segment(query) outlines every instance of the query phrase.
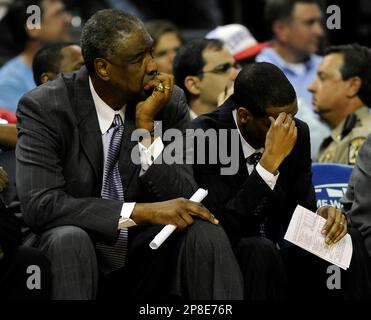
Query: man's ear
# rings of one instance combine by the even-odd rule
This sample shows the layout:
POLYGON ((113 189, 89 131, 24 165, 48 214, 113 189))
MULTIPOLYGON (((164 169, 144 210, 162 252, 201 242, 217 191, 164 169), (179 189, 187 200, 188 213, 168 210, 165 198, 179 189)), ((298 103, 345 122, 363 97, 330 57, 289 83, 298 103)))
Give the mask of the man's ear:
POLYGON ((240 122, 241 123, 245 125, 250 123, 253 119, 254 118, 252 113, 245 107, 241 106, 242 107, 238 107, 237 112, 238 118, 240 122))
POLYGON ((45 72, 47 73, 42 73, 40 77, 40 81, 42 85, 43 84, 49 81, 51 81, 55 79, 56 75, 55 73, 51 72, 45 72))
POLYGON ((187 89, 189 93, 195 96, 199 96, 201 92, 200 87, 200 80, 198 77, 194 76, 187 76, 184 81, 184 85, 186 89, 187 89))
POLYGON ((102 80, 107 81, 110 79, 110 72, 109 67, 110 69, 109 63, 108 61, 102 58, 96 58, 94 61, 94 65, 96 72, 96 73, 102 80))
POLYGON ((358 77, 353 77, 349 79, 348 78, 348 82, 347 97, 349 98, 353 98, 358 95, 360 89, 362 84, 362 80, 358 77))
POLYGON ((289 30, 289 26, 287 22, 277 21, 276 20, 273 24, 273 30, 272 30, 276 38, 281 42, 286 43, 288 38, 289 30))

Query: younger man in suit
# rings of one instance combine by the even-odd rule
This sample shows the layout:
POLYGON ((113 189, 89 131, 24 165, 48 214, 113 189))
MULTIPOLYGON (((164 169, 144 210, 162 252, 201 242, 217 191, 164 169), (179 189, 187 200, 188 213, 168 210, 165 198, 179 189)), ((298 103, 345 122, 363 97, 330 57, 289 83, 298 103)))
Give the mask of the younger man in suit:
MULTIPOLYGON (((237 143, 239 152, 230 154, 232 162, 237 163, 238 172, 231 175, 221 175, 223 165, 220 161, 214 165, 195 164, 195 177, 200 186, 208 189, 209 193, 205 203, 208 208, 214 212, 228 233, 245 278, 245 297, 254 299, 279 298, 284 296, 286 271, 276 244, 283 229, 284 233, 297 204, 316 212, 315 195, 311 180, 311 163, 308 125, 294 117, 297 111, 297 101, 294 89, 282 71, 271 63, 255 63, 244 68, 238 75, 234 85, 234 93, 222 106, 212 113, 201 116, 192 122, 192 129, 213 130, 226 129, 229 135, 227 152, 231 153, 233 143, 237 143), (231 134, 237 130, 239 135, 231 134), (238 142, 232 138, 237 137, 238 142)), ((327 219, 323 231, 327 245, 336 243, 347 234, 347 221, 345 215, 335 208, 323 207, 317 213, 327 219)), ((311 279, 312 270, 302 269, 305 264, 300 264, 290 251, 289 258, 289 266, 293 265, 299 270, 302 277, 302 288, 311 285, 310 280, 305 284, 306 279, 311 279)), ((223 155, 222 144, 218 142, 205 146, 205 150, 219 149, 213 154, 218 154, 220 159, 223 155)), ((301 250, 295 257, 307 257, 306 261, 318 263, 321 269, 321 261, 301 250)), ((206 154, 206 158, 213 153, 209 150, 206 154)))

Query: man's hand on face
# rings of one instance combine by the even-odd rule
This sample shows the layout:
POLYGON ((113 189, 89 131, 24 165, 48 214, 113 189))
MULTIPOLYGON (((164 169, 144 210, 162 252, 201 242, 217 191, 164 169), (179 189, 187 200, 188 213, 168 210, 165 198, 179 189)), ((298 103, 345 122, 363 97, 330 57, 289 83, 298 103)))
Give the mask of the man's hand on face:
POLYGON ((0 167, 0 192, 2 192, 7 184, 8 182, 8 177, 6 171, 2 168, 4 167, 0 167))
POLYGON ((136 204, 131 217, 137 224, 145 224, 147 223, 157 225, 163 225, 170 224, 174 225, 179 229, 184 229, 193 223, 192 215, 214 224, 218 224, 219 222, 210 212, 209 210, 200 203, 195 202, 182 198, 172 200, 147 204, 136 204))
POLYGON ((174 84, 174 76, 163 73, 159 73, 153 80, 151 80, 145 85, 144 90, 147 91, 153 90, 152 94, 144 101, 137 104, 136 109, 136 127, 144 129, 151 131, 153 127, 155 118, 157 114, 170 100, 173 92, 174 84), (163 92, 156 89, 159 85, 163 87, 163 92))
POLYGON ((327 220, 322 230, 322 234, 326 237, 325 240, 326 244, 329 245, 334 244, 341 240, 347 233, 347 221, 346 217, 340 209, 334 207, 326 206, 318 209, 317 213, 321 216, 327 220))
POLYGON ((269 117, 271 124, 266 136, 265 149, 262 157, 260 163, 265 169, 274 174, 275 174, 278 168, 283 161, 291 152, 296 142, 297 138, 297 128, 294 120, 291 115, 284 113, 280 113, 276 120, 272 117, 269 117))

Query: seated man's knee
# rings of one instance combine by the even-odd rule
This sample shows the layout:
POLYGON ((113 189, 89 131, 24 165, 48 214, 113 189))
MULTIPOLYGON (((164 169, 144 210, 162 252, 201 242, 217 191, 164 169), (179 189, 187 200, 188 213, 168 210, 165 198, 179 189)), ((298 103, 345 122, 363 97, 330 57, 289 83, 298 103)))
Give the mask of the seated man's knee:
POLYGON ((205 249, 213 249, 215 250, 219 248, 224 249, 227 245, 229 248, 229 241, 227 236, 222 226, 220 225, 215 225, 209 222, 198 219, 194 219, 194 224, 190 226, 187 230, 187 242, 199 248, 202 247, 205 249))
POLYGON ((69 250, 73 250, 77 252, 85 252, 94 251, 94 247, 92 242, 88 234, 82 229, 78 227, 72 226, 60 226, 47 231, 41 235, 40 240, 40 246, 43 251, 52 249, 53 251, 62 252, 69 250))
POLYGON ((280 256, 279 250, 275 244, 275 243, 268 239, 263 237, 250 237, 246 238, 242 238, 239 242, 236 249, 239 255, 258 256, 264 259, 265 258, 276 257, 276 258, 280 256))

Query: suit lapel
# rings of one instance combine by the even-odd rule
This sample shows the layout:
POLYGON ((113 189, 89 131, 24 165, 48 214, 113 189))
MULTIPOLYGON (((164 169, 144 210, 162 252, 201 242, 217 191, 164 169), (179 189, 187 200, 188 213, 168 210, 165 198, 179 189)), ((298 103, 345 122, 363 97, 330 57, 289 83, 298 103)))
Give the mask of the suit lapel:
POLYGON ((73 104, 77 115, 78 126, 79 130, 80 140, 82 148, 95 172, 97 183, 96 189, 100 194, 103 172, 103 151, 102 138, 97 115, 96 112, 93 99, 90 92, 87 69, 84 66, 76 75, 76 79, 74 85, 74 95, 73 93, 74 100, 73 104))
MULTIPOLYGON (((227 129, 230 135, 228 140, 230 146, 231 136, 231 130, 233 129, 237 130, 237 127, 233 117, 232 113, 235 108, 235 104, 230 97, 222 106, 217 109, 217 116, 219 124, 218 123, 218 128, 227 129)), ((233 181, 232 185, 242 185, 248 176, 248 172, 240 138, 239 139, 239 157, 238 161, 239 161, 238 173, 230 177, 233 181)), ((231 153, 231 146, 227 152, 231 153)))

